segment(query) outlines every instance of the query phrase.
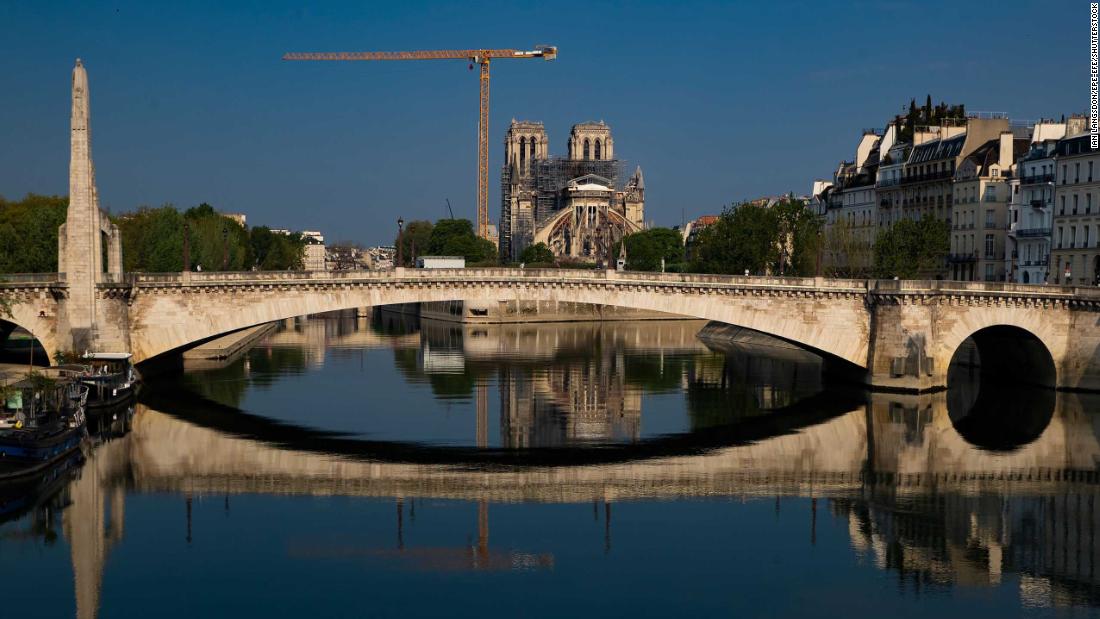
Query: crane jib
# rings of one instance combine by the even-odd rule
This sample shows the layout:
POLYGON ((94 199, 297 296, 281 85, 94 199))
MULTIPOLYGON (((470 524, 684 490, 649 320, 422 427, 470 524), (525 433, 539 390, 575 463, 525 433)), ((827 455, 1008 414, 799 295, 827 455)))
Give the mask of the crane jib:
POLYGON ((535 50, 495 49, 465 50, 428 50, 401 52, 333 52, 311 53, 286 53, 282 60, 295 61, 372 61, 458 59, 467 60, 481 65, 480 78, 481 95, 479 109, 478 143, 477 208, 477 232, 482 238, 491 239, 488 211, 488 157, 489 61, 495 58, 541 58, 552 61, 557 55, 557 47, 538 45, 535 50))

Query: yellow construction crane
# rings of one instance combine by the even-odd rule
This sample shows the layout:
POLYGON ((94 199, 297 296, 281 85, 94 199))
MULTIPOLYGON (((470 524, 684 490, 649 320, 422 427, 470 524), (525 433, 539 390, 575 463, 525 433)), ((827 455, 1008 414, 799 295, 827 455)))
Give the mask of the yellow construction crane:
POLYGON ((477 218, 477 234, 483 238, 489 238, 488 195, 488 140, 490 60, 495 59, 516 59, 539 58, 551 60, 557 56, 557 48, 553 46, 540 46, 533 50, 497 49, 417 51, 403 52, 345 52, 323 53, 286 53, 282 60, 337 61, 435 60, 445 60, 462 59, 480 65, 480 99, 478 143, 477 218))

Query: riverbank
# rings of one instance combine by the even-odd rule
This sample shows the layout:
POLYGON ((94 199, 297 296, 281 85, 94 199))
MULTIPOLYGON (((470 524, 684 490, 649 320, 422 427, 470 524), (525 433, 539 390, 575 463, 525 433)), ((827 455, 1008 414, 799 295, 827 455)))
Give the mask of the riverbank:
POLYGON ((227 359, 277 328, 278 324, 273 322, 255 326, 222 336, 183 352, 182 357, 184 361, 209 360, 227 359))

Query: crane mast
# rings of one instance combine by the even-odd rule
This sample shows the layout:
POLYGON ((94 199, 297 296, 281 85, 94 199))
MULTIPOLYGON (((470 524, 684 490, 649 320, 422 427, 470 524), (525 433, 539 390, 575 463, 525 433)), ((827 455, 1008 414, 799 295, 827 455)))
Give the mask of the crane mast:
POLYGON ((479 110, 478 137, 477 216, 477 232, 480 237, 489 239, 488 193, 489 125, 490 63, 492 59, 518 59, 541 58, 552 61, 557 55, 557 48, 553 46, 540 46, 533 50, 499 49, 457 50, 427 50, 396 52, 322 52, 288 53, 283 56, 283 60, 292 61, 383 61, 406 60, 464 60, 480 65, 480 99, 479 110))

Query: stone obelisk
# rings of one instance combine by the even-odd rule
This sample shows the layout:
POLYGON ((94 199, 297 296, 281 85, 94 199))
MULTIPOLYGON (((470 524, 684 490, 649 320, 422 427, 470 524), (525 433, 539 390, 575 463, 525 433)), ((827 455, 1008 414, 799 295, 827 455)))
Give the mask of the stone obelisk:
POLYGON ((77 58, 72 77, 71 144, 69 185, 69 202, 66 221, 59 230, 59 272, 64 273, 68 289, 62 321, 67 323, 59 334, 59 345, 77 353, 95 349, 96 284, 102 277, 102 247, 100 218, 91 150, 90 107, 87 74, 81 60, 77 58))

